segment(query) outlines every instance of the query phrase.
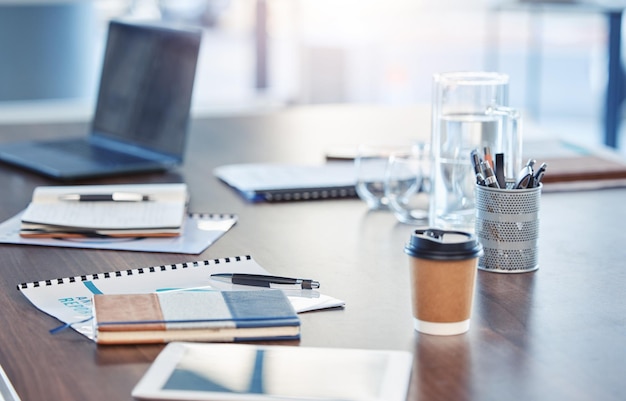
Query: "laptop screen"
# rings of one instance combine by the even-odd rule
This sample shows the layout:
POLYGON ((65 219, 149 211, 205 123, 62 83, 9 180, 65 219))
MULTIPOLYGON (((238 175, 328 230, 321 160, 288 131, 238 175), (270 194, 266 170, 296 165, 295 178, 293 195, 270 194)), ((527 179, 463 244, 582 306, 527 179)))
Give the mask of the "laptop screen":
POLYGON ((201 38, 201 31, 176 30, 158 26, 127 24, 117 21, 111 21, 110 23, 93 126, 93 131, 99 135, 182 159, 184 149, 197 61, 201 38))

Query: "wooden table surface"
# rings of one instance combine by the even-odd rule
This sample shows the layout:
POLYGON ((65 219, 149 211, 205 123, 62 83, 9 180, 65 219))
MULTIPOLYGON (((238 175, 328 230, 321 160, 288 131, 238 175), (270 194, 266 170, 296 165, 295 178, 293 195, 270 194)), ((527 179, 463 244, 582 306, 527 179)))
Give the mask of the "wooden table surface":
MULTIPOLYGON (((365 204, 358 199, 252 204, 212 176, 212 169, 222 164, 246 162, 320 162, 328 149, 383 137, 428 138, 429 120, 424 110, 321 106, 244 116, 198 118, 193 121, 185 166, 175 171, 86 181, 79 184, 186 182, 191 191, 190 211, 237 213, 238 225, 200 255, 164 254, 9 245, 0 245, 0 363, 22 400, 128 400, 132 389, 163 346, 99 346, 70 329, 52 336, 47 331, 60 323, 38 310, 16 289, 16 284, 51 278, 249 254, 273 274, 313 277, 321 282, 323 293, 345 300, 346 308, 302 314, 302 337, 299 346, 408 350, 415 355, 408 400, 623 400, 626 393, 626 239, 623 229, 626 225, 626 189, 542 195, 539 271, 510 275, 479 271, 471 328, 465 335, 441 337, 418 334, 412 328, 407 258, 402 249, 413 228, 396 222, 389 212, 368 212, 365 204)), ((36 186, 60 184, 13 167, 0 165, 0 222, 25 209, 36 186)), ((0 141, 84 134, 88 124, 65 124, 0 126, 0 141)))

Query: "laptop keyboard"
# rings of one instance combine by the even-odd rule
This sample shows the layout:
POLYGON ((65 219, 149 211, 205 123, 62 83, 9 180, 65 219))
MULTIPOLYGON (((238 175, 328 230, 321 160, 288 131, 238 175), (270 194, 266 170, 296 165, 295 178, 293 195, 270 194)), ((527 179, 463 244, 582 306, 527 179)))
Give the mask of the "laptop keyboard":
POLYGON ((56 151, 65 154, 69 157, 75 159, 90 160, 102 165, 114 166, 138 162, 144 162, 149 160, 141 157, 123 153, 90 144, 83 140, 78 139, 76 140, 54 142, 50 142, 40 145, 47 149, 56 151))

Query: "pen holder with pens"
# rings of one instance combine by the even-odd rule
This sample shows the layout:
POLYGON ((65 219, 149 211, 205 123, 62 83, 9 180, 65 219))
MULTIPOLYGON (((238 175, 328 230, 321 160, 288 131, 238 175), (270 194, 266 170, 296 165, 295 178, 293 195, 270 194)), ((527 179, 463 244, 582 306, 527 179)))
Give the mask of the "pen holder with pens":
POLYGON ((500 189, 476 184, 475 189, 475 199, 476 209, 475 230, 478 238, 483 247, 485 253, 480 258, 478 264, 479 269, 487 271, 503 273, 518 273, 534 271, 538 268, 539 211, 540 205, 541 186, 525 189, 500 189))

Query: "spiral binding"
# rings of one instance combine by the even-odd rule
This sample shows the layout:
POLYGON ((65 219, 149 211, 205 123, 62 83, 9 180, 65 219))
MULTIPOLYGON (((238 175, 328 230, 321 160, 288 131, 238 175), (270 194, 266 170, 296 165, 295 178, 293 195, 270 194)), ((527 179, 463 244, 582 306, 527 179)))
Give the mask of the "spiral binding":
POLYGON ((222 263, 238 262, 244 260, 252 260, 250 255, 239 256, 216 259, 197 261, 166 265, 154 266, 100 273, 70 277, 23 283, 17 285, 17 289, 21 291, 30 287, 36 288, 43 286, 62 285, 60 284, 79 282, 92 280, 105 279, 129 276, 140 274, 153 273, 162 271, 182 269, 204 266, 214 265, 222 263))
POLYGON ((189 212, 188 217, 196 219, 207 219, 214 220, 233 219, 237 217, 237 215, 236 214, 228 213, 209 213, 193 212, 189 212))
POLYGON ((357 194, 354 187, 346 187, 342 188, 320 189, 311 189, 289 190, 259 191, 260 198, 268 202, 284 202, 306 200, 340 199, 343 198, 356 198, 357 194))

